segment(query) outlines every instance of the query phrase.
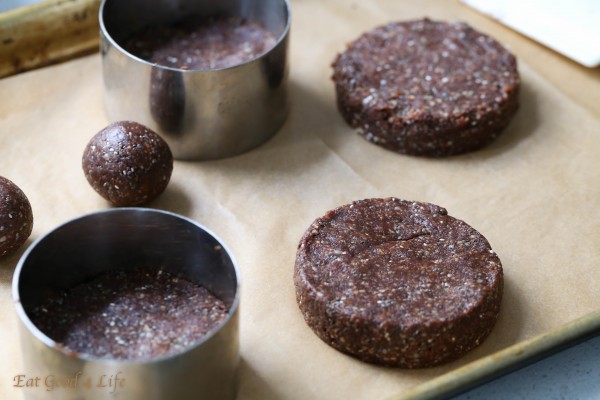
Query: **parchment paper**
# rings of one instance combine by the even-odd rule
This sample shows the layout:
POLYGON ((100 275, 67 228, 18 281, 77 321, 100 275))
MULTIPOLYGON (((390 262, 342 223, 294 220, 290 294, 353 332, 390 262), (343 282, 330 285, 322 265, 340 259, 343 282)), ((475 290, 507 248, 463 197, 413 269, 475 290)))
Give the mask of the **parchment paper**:
MULTIPOLYGON (((387 397, 528 338, 557 328, 600 307, 600 130, 600 71, 585 69, 452 1, 351 1, 293 0, 290 88, 291 113, 285 126, 274 138, 256 150, 237 157, 212 162, 176 162, 171 182, 165 194, 148 206, 184 214, 211 228, 229 245, 240 264, 243 277, 241 308, 241 382, 239 399, 374 399, 387 397), (292 274, 297 242, 310 223, 328 210, 356 199, 388 196, 437 203, 485 234, 504 264, 506 286, 500 319, 488 341, 459 361, 437 368, 411 371, 377 367, 354 360, 323 344, 305 324, 295 302, 292 274), (471 154, 438 160, 401 156, 364 141, 343 122, 336 109, 329 65, 336 53, 363 31, 388 21, 424 17, 448 20, 462 20, 506 43, 517 55, 523 83, 519 113, 504 134, 488 148, 471 154)), ((80 165, 83 148, 92 135, 109 123, 103 111, 99 54, 0 81, 0 174, 16 182, 30 198, 36 223, 30 242, 58 224, 81 214, 110 207, 87 184, 80 165)), ((12 387, 14 375, 26 372, 21 365, 17 323, 10 291, 11 275, 22 251, 0 261, 0 399, 19 399, 25 389, 12 387)))

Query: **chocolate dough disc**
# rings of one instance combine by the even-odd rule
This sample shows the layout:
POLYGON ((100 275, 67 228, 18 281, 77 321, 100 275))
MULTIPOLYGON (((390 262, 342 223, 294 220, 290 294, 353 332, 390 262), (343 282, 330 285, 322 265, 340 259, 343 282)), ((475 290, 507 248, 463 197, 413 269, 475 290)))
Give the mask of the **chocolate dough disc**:
POLYGON ((348 45, 347 50, 338 56, 333 64, 338 107, 345 120, 368 140, 388 149, 407 154, 434 157, 448 156, 480 149, 494 140, 508 124, 518 107, 518 92, 520 81, 515 57, 495 40, 463 23, 447 23, 424 20, 390 23, 366 33, 348 45))
POLYGON ((407 368, 430 367, 456 359, 481 343, 489 334, 497 320, 503 289, 503 276, 501 262, 484 237, 469 225, 448 215, 446 210, 436 205, 388 198, 357 201, 330 211, 311 225, 300 241, 295 266, 294 280, 298 305, 308 325, 324 341, 336 349, 368 362, 407 368))

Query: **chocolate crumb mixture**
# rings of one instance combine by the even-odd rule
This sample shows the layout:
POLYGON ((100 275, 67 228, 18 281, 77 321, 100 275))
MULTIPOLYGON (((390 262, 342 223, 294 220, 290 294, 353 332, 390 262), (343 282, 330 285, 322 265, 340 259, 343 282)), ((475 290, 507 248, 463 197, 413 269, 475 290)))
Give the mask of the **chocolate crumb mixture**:
POLYGON ((503 290, 503 275, 500 260, 482 235, 464 222, 450 216, 444 208, 431 204, 388 198, 356 201, 328 212, 310 226, 300 241, 296 259, 294 279, 298 304, 308 325, 321 339, 335 348, 365 361, 391 366, 410 368, 430 367, 456 359, 481 343, 489 334, 497 319, 503 290))
POLYGON ((32 311, 31 319, 39 329, 68 350, 103 358, 120 359, 146 359, 179 353, 197 342, 227 317, 228 310, 224 303, 203 287, 164 271, 148 268, 139 268, 131 271, 109 271, 88 282, 79 285, 59 295, 50 298, 32 311))
POLYGON ((0 176, 0 257, 12 254, 24 244, 31 234, 33 226, 33 215, 31 205, 27 197, 19 187, 9 179, 0 176))
POLYGON ((204 70, 225 68, 241 64, 251 60, 272 48, 276 42, 276 36, 259 22, 235 17, 204 18, 196 16, 192 16, 184 19, 175 24, 146 28, 134 34, 126 41, 124 48, 129 52, 145 60, 164 66, 182 69, 204 70))

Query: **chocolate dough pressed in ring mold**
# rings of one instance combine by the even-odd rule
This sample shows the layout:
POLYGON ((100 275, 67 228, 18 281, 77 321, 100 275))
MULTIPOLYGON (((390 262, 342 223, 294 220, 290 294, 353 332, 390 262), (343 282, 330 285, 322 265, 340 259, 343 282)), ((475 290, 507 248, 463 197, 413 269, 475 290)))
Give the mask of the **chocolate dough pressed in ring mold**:
POLYGON ((349 45, 345 52, 338 55, 333 64, 338 107, 345 120, 369 141, 391 150, 411 155, 437 157, 453 155, 477 150, 492 142, 508 124, 517 110, 520 80, 515 57, 495 40, 463 23, 446 23, 424 19, 414 21, 390 23, 365 33, 349 45))
POLYGON ((297 302, 306 322, 317 336, 334 348, 364 361, 390 366, 413 368, 431 367, 457 359, 481 343, 490 333, 497 320, 503 291, 503 274, 500 260, 483 236, 464 222, 448 215, 445 209, 432 204, 387 198, 360 200, 330 211, 310 226, 299 243, 294 274, 297 302))

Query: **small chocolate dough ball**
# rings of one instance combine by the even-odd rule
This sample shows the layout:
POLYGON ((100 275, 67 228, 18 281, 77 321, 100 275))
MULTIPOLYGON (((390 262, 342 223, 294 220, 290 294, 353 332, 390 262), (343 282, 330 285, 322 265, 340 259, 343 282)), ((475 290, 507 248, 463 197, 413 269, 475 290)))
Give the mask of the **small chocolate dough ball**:
POLYGON ((164 191, 170 179, 173 167, 173 159, 172 154, 166 142, 157 134, 148 128, 138 123, 129 121, 114 122, 96 134, 88 143, 83 154, 82 165, 86 178, 95 191, 116 206, 133 206, 147 203, 155 198, 164 191))
POLYGON ((20 188, 11 181, 5 178, 0 176, 0 257, 10 254, 17 250, 27 239, 31 234, 33 226, 33 218, 32 209, 29 200, 20 188))

